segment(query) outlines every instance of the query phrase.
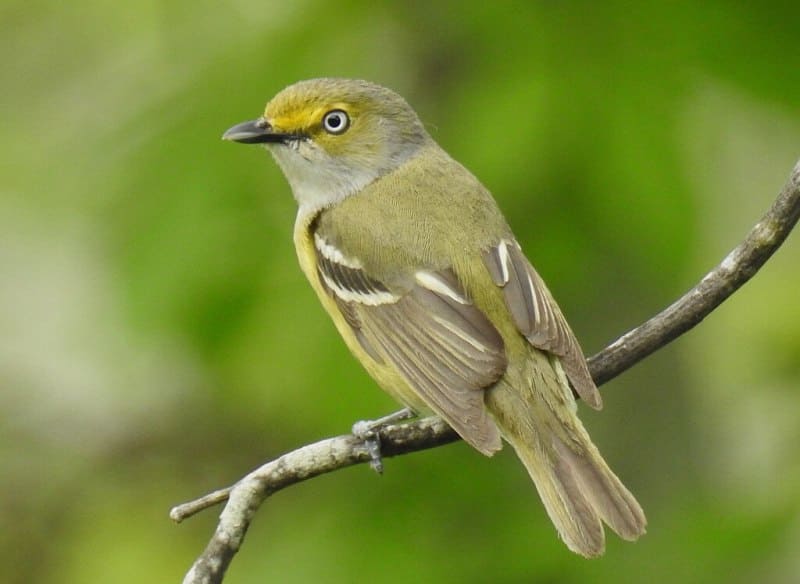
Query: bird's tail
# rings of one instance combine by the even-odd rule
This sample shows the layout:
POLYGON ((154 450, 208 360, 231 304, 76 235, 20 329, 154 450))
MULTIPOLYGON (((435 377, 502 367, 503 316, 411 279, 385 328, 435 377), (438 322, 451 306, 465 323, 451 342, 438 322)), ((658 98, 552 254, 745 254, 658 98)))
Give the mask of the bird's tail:
MULTIPOLYGON (((645 533, 646 518, 639 504, 604 461, 576 414, 574 399, 559 364, 554 359, 549 367, 536 368, 521 391, 503 380, 487 394, 487 405, 494 416, 503 436, 513 447, 531 476, 546 509, 560 536, 570 550, 586 557, 595 557, 603 554, 605 545, 602 520, 622 538, 631 541, 645 533)), ((550 359, 539 353, 541 360, 550 359)))

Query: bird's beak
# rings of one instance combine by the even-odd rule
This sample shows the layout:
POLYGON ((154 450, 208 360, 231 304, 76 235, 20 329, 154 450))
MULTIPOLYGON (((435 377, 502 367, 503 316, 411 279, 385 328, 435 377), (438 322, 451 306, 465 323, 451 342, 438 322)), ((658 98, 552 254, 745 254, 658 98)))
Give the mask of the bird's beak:
POLYGON ((276 132, 272 126, 263 118, 259 119, 240 123, 232 127, 225 132, 222 137, 223 140, 249 144, 264 143, 284 143, 295 136, 291 134, 276 132))

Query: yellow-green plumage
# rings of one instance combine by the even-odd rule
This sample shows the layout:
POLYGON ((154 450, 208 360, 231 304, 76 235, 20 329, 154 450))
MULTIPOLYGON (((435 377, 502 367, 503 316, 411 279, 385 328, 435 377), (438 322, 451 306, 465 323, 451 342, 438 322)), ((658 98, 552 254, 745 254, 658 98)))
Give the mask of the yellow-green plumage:
MULTIPOLYGON (((337 233, 333 242, 346 256, 359 258, 367 271, 383 281, 391 283, 421 268, 437 269, 451 267, 459 277, 468 295, 496 326, 504 339, 510 361, 527 356, 526 343, 508 318, 500 290, 493 285, 481 259, 480 251, 503 236, 510 236, 510 229, 490 195, 466 170, 431 142, 426 151, 392 173, 377 180, 359 193, 320 213, 315 228, 326 233, 337 233), (446 225, 474 225, 476 229, 458 229, 446 243, 441 235, 446 225), (409 189, 424 190, 424 197, 409 197, 409 189), (386 244, 378 246, 373 242, 385 240, 386 244)), ((392 375, 392 381, 384 381, 385 373, 374 371, 368 359, 366 367, 385 390, 415 410, 429 412, 430 408, 413 396, 406 383, 392 375)), ((314 260, 300 258, 301 266, 320 297, 327 299, 327 294, 319 284, 314 260)), ((309 227, 297 225, 294 241, 310 240, 305 233, 309 227)), ((314 254, 313 245, 298 246, 298 255, 314 254)), ((342 321, 334 307, 323 301, 335 322, 342 321)), ((353 333, 345 324, 337 327, 345 340, 353 333)))
POLYGON ((440 414, 471 444, 487 455, 500 448, 499 436, 510 442, 529 472, 558 531, 571 550, 589 557, 601 554, 605 545, 601 519, 626 540, 643 535, 646 522, 638 503, 606 465, 578 419, 570 381, 587 400, 599 407, 599 399, 576 341, 546 288, 515 246, 513 234, 488 191, 468 171, 447 155, 425 132, 411 108, 393 92, 365 82, 344 80, 315 80, 287 88, 267 106, 265 117, 270 132, 304 135, 270 147, 289 180, 300 206, 294 234, 300 265, 351 351, 383 389, 418 412, 440 414), (334 109, 348 114, 351 126, 339 135, 325 132, 321 119, 334 109), (536 326, 550 326, 551 331, 526 331, 526 314, 536 326))

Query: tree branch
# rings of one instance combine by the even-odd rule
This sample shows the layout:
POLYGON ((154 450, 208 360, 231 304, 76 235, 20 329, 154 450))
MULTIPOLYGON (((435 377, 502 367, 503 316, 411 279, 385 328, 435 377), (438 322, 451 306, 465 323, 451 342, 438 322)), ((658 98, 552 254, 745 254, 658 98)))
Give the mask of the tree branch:
MULTIPOLYGON (((800 161, 797 162, 787 183, 768 211, 749 233, 746 238, 695 286, 670 306, 643 324, 627 333, 588 360, 591 373, 598 386, 610 380, 696 325, 753 276, 784 241, 800 217, 800 161)), ((255 512, 267 497, 283 488, 316 476, 353 465, 370 461, 370 456, 362 441, 350 435, 343 435, 304 446, 265 464, 247 475, 234 485, 173 508, 169 515, 176 523, 204 509, 227 500, 216 531, 205 549, 185 577, 184 584, 216 584, 222 582, 226 570, 241 544, 255 512)), ((427 418, 409 423, 387 426, 380 430, 381 452, 385 458, 435 447, 458 440, 457 434, 438 418, 427 418)))

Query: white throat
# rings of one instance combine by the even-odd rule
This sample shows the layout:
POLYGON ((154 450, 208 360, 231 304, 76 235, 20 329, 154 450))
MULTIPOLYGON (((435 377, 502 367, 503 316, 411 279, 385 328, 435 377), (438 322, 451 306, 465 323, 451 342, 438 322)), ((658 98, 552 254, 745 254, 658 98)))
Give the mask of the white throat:
POLYGON ((274 146, 269 149, 288 181, 299 207, 299 217, 317 213, 320 209, 328 207, 361 190, 380 176, 379 169, 347 166, 329 156, 320 156, 318 151, 314 146, 300 142, 295 146, 274 146))

